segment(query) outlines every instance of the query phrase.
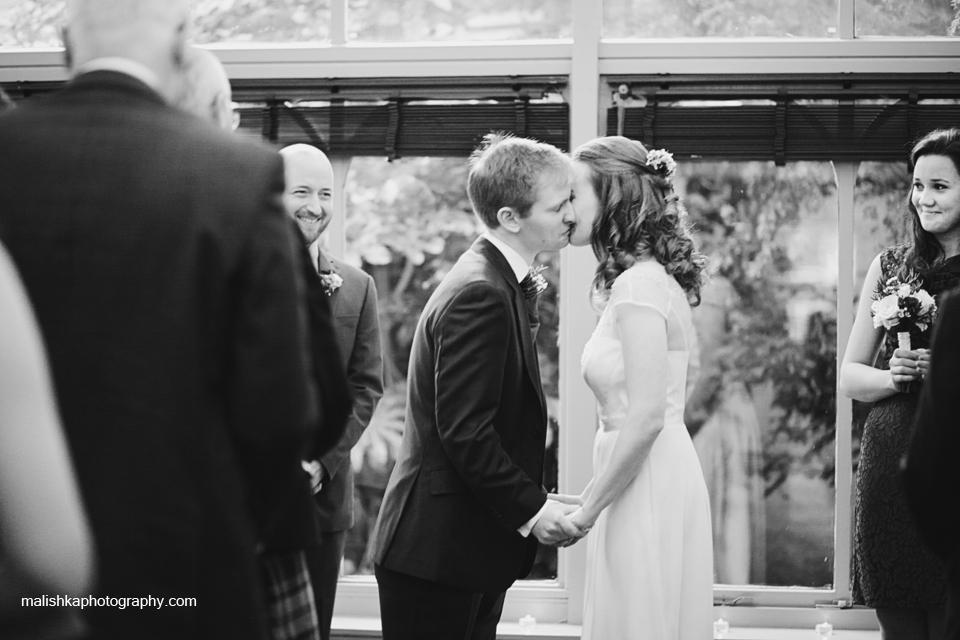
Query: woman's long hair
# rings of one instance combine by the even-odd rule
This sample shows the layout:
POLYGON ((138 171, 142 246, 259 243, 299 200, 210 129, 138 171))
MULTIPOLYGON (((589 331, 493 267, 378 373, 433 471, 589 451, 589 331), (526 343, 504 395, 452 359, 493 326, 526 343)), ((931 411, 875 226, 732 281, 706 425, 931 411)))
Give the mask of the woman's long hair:
POLYGON ((589 166, 594 190, 599 202, 599 209, 593 223, 590 241, 599 263, 592 285, 595 300, 605 300, 615 279, 639 260, 652 256, 681 285, 692 305, 698 305, 705 274, 706 258, 699 250, 690 232, 685 212, 665 171, 647 165, 647 149, 638 142, 621 136, 600 137, 579 147, 573 154, 573 159, 589 166))
POLYGON ((929 154, 949 157, 960 174, 960 128, 934 130, 923 137, 915 144, 909 156, 908 169, 911 175, 911 187, 906 198, 906 205, 911 214, 911 238, 906 244, 906 249, 899 275, 903 278, 908 277, 911 273, 926 274, 939 265, 945 258, 944 250, 935 235, 923 229, 918 213, 912 202, 912 175, 918 159, 929 154))

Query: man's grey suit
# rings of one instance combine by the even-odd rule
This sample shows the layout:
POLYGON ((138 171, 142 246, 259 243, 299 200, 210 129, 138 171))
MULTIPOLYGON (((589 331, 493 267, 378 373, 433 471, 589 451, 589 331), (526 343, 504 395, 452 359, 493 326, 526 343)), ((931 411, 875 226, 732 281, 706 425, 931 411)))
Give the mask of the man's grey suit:
POLYGON ((345 367, 348 384, 355 401, 344 432, 337 445, 320 458, 326 478, 321 491, 315 495, 318 525, 321 532, 319 547, 306 550, 323 640, 329 637, 340 563, 343 557, 346 532, 354 523, 354 486, 350 452, 368 425, 383 391, 381 346, 376 287, 371 276, 362 270, 327 255, 321 251, 318 264, 320 272, 335 273, 343 279, 342 285, 329 296, 335 335, 345 367))

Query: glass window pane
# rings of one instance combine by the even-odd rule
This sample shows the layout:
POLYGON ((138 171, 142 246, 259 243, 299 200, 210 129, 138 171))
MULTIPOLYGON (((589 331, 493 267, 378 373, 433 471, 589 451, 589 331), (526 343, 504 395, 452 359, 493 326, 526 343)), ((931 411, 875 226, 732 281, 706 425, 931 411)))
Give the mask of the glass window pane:
MULTIPOLYGON (((315 42, 329 40, 330 6, 329 0, 202 0, 193 4, 192 41, 199 44, 218 42, 315 42)), ((64 0, 25 0, 0 7, 0 46, 23 47, 50 47, 62 45, 58 30, 65 20, 64 0)))
POLYGON ((725 584, 823 587, 833 583, 836 338, 837 211, 834 174, 829 163, 798 162, 779 168, 770 163, 701 162, 681 165, 676 181, 705 252, 710 256, 712 280, 704 289, 702 302, 694 311, 699 340, 699 370, 692 375, 686 422, 691 430, 710 493, 713 521, 716 582, 725 584))
POLYGON ((751 37, 837 37, 837 0, 809 0, 802 2, 782 2, 775 0, 708 0, 697 2, 674 2, 670 0, 603 0, 603 37, 610 38, 718 37, 738 38, 751 37))
POLYGON ((193 25, 192 40, 199 44, 253 42, 264 43, 321 42, 329 40, 330 0, 202 0, 193 4, 193 25))
MULTIPOLYGON (((394 466, 401 439, 405 414, 407 365, 417 320, 430 295, 461 254, 467 250, 483 229, 471 211, 465 188, 468 168, 465 158, 410 158, 387 162, 384 158, 355 157, 347 179, 348 209, 346 220, 346 260, 367 270, 377 283, 385 373, 385 393, 370 424, 351 454, 355 477, 355 525, 348 534, 344 564, 344 575, 373 574, 368 545, 390 473, 394 466)), ((537 260, 549 266, 543 273, 551 285, 539 299, 541 325, 537 337, 542 377, 550 415, 543 483, 550 491, 557 488, 558 399, 558 305, 559 260, 557 254, 542 254, 537 260)), ((542 547, 530 579, 556 578, 557 549, 542 547)))
POLYGON ((371 41, 456 41, 485 40, 496 41, 567 38, 573 33, 569 0, 349 0, 348 23, 349 39, 371 41))
POLYGON ((903 37, 944 36, 953 35, 951 26, 960 11, 960 7, 954 11, 949 0, 856 0, 856 32, 858 36, 898 36, 903 37))
POLYGON ((0 3, 0 47, 60 47, 62 43, 59 30, 65 19, 65 0, 46 1, 42 0, 24 0, 19 2, 7 3, 0 3))

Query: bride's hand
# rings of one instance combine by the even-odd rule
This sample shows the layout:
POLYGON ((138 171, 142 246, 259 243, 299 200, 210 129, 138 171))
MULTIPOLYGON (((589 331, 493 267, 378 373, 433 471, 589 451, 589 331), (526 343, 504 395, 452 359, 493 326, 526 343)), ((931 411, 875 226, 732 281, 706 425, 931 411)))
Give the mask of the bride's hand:
POLYGON ((582 497, 577 495, 563 494, 548 493, 548 499, 565 504, 581 506, 583 503, 582 497))
POLYGON ((586 535, 592 528, 595 523, 596 519, 591 519, 587 516, 582 508, 580 508, 566 516, 572 525, 580 532, 581 536, 586 535))

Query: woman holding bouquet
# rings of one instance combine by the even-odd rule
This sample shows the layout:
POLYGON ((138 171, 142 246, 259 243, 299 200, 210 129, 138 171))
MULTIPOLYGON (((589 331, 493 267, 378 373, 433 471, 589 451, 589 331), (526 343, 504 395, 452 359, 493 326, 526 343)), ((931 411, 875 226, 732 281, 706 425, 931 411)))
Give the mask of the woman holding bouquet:
POLYGON ((853 601, 876 608, 884 640, 939 638, 943 631, 945 591, 940 562, 922 544, 911 519, 899 479, 899 463, 907 449, 921 384, 929 368, 930 323, 935 317, 935 307, 929 302, 960 283, 960 129, 932 131, 914 146, 909 159, 914 182, 907 202, 912 224, 912 238, 905 243, 885 250, 872 262, 865 279, 857 313, 840 372, 840 389, 852 399, 874 403, 864 425, 857 482, 853 580, 853 601), (898 342, 898 333, 909 335, 910 345, 898 342))

